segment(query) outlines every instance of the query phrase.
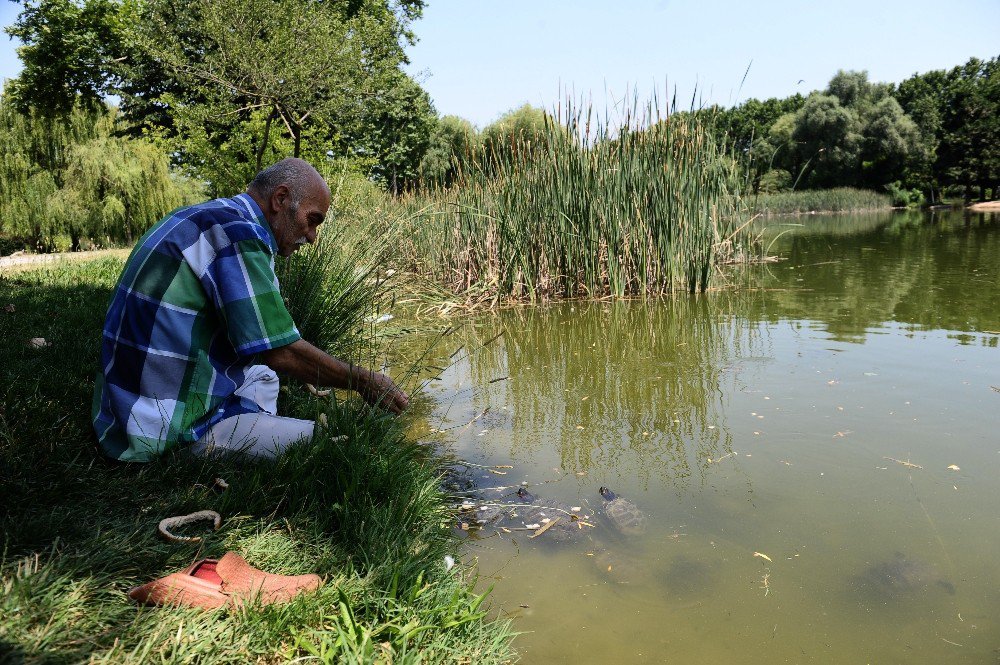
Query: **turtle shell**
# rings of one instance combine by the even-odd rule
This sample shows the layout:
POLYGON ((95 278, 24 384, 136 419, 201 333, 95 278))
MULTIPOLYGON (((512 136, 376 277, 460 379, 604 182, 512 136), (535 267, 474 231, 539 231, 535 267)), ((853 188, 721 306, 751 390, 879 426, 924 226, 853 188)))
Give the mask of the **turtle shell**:
POLYGON ((516 505, 514 519, 523 523, 524 527, 540 528, 549 522, 558 518, 558 522, 544 532, 539 538, 556 542, 565 542, 577 539, 584 535, 584 531, 576 520, 587 520, 591 516, 581 511, 575 511, 569 506, 556 500, 538 497, 524 490, 518 492, 517 500, 520 504, 516 505))
POLYGON ((851 580, 854 588, 863 598, 886 603, 898 601, 914 597, 920 593, 934 589, 940 589, 950 594, 955 594, 955 589, 952 583, 940 575, 936 567, 921 561, 910 559, 898 551, 892 559, 872 565, 851 580))
POLYGON ((603 510, 605 516, 613 528, 622 534, 630 536, 643 534, 646 530, 646 516, 635 504, 628 500, 615 495, 606 488, 602 488, 601 494, 605 499, 603 510))

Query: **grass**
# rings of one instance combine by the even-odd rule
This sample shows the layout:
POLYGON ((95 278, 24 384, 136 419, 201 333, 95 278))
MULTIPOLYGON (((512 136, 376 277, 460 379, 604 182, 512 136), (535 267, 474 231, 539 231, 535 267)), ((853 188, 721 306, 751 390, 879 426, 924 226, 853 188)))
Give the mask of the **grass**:
POLYGON ((348 437, 344 442, 321 436, 314 447, 297 449, 273 464, 191 459, 180 452, 146 465, 110 465, 97 456, 90 427, 89 409, 104 309, 122 262, 109 259, 0 276, 0 304, 14 304, 15 313, 0 312, 0 331, 7 343, 0 352, 0 527, 4 533, 0 566, 0 662, 106 663, 187 662, 221 663, 282 662, 296 658, 311 662, 500 662, 511 659, 509 623, 488 621, 482 595, 474 593, 467 571, 445 568, 444 556, 456 552, 445 499, 439 489, 437 459, 427 450, 405 439, 399 421, 372 411, 357 401, 312 401, 297 391, 286 401, 297 414, 326 412, 332 431, 348 437), (326 581, 322 588, 287 605, 220 612, 135 607, 125 596, 129 587, 180 569, 199 557, 218 556, 228 550, 240 551, 253 565, 278 573, 318 572, 326 581), (170 544, 155 538, 156 523, 165 516, 215 509, 224 517, 223 527, 198 545, 170 544), (31 337, 45 337, 53 346, 34 350, 23 343, 31 337), (215 477, 224 477, 231 487, 221 494, 209 489, 215 477))
POLYGON ((759 195, 750 201, 756 212, 763 215, 796 214, 815 212, 839 212, 877 210, 887 210, 893 206, 889 195, 872 191, 845 187, 831 189, 792 191, 759 195))
POLYGON ((547 125, 542 139, 516 138, 487 157, 481 167, 462 174, 456 187, 414 197, 406 203, 417 224, 407 250, 412 268, 467 298, 492 301, 661 294, 680 289, 693 292, 706 290, 716 265, 746 252, 750 239, 742 230, 750 216, 739 200, 743 179, 735 163, 689 113, 661 117, 655 100, 644 107, 637 103, 617 122, 596 119, 591 108, 567 103, 547 125))

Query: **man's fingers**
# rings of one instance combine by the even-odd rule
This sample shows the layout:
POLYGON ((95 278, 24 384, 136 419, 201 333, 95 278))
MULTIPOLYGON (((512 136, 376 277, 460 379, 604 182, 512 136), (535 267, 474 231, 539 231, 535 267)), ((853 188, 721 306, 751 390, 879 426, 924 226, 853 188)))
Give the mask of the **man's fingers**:
POLYGON ((405 392, 398 388, 388 376, 378 373, 373 373, 370 389, 364 393, 367 401, 397 415, 402 413, 409 405, 409 399, 405 392))

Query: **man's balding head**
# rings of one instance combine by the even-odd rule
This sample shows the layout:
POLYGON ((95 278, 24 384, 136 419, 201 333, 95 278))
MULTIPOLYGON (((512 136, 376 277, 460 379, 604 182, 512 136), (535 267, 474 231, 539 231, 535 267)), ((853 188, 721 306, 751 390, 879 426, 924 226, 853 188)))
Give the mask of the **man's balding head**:
POLYGON ((325 217, 331 201, 330 189, 318 171, 306 161, 296 158, 286 158, 261 171, 249 185, 247 192, 259 205, 272 230, 280 255, 289 257, 301 244, 314 242, 318 231, 318 227, 325 217))
POLYGON ((329 195, 330 191, 328 186, 317 170, 310 164, 304 160, 297 158, 286 158, 264 169, 258 173, 248 187, 248 192, 266 199, 270 198, 279 186, 284 185, 288 188, 294 202, 300 202, 310 188, 319 187, 329 195))

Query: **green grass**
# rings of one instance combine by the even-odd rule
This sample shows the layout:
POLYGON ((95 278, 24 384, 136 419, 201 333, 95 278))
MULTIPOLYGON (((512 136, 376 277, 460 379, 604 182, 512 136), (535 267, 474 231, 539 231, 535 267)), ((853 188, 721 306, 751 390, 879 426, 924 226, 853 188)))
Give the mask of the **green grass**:
POLYGON ((822 190, 809 190, 782 192, 771 194, 762 194, 751 199, 750 203, 756 212, 763 215, 796 214, 815 212, 838 212, 876 210, 887 210, 893 206, 889 195, 872 191, 844 187, 822 190))
POLYGON ((467 571, 445 569, 444 556, 456 552, 445 502, 438 485, 438 461, 428 450, 406 440, 399 421, 368 409, 358 401, 309 401, 300 390, 285 400, 297 414, 325 412, 335 433, 348 436, 345 442, 321 437, 315 446, 296 450, 272 464, 193 459, 180 452, 146 465, 110 465, 96 454, 88 413, 103 313, 122 262, 107 260, 0 276, 0 305, 14 304, 15 313, 0 312, 0 333, 6 341, 0 355, 0 527, 4 535, 0 563, 0 662, 104 663, 191 662, 217 663, 280 662, 301 658, 306 662, 496 662, 511 659, 509 624, 489 621, 482 596, 475 594, 467 571), (322 588, 287 605, 220 612, 135 607, 125 595, 129 587, 180 569, 199 557, 220 555, 230 549, 241 553, 254 565, 278 573, 318 572, 326 581, 322 588), (160 518, 203 509, 217 510, 224 518, 223 527, 198 545, 166 543, 154 535, 160 518), (32 337, 45 337, 53 346, 31 350, 23 342, 32 337), (209 488, 217 476, 231 484, 223 494, 209 488))
POLYGON ((681 289, 693 292, 706 289, 716 265, 744 253, 751 238, 742 230, 749 217, 740 200, 743 179, 735 163, 689 113, 661 118, 655 101, 642 108, 637 101, 619 122, 595 119, 591 108, 566 104, 560 117, 549 123, 543 140, 520 137, 486 157, 480 168, 462 174, 455 188, 417 196, 405 202, 416 224, 406 252, 413 270, 468 298, 493 301, 659 294, 681 289))

